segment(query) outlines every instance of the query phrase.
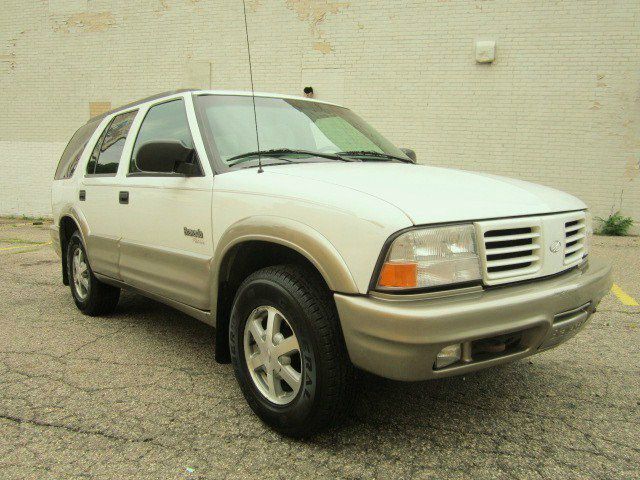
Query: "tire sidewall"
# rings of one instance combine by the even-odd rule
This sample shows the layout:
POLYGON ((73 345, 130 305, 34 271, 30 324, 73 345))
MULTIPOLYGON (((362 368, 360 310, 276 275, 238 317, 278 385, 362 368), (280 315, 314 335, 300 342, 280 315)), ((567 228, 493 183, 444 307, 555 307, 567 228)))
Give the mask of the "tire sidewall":
POLYGON ((93 274, 90 267, 86 251, 80 237, 77 233, 74 233, 69 240, 67 251, 67 270, 69 278, 69 283, 74 301, 76 305, 81 311, 88 307, 92 293, 94 289, 93 274), (89 288, 85 299, 84 300, 79 297, 76 290, 74 281, 73 264, 73 253, 78 246, 83 252, 89 275, 89 288))
POLYGON ((232 310, 229 332, 229 342, 231 357, 236 377, 250 406, 263 420, 281 430, 294 429, 305 423, 314 412, 314 404, 318 396, 318 362, 315 354, 313 329, 309 319, 301 305, 287 289, 275 282, 265 279, 255 279, 240 287, 236 296, 232 310), (261 306, 271 306, 277 308, 286 318, 295 333, 300 349, 302 366, 302 385, 295 399, 286 405, 278 405, 267 400, 257 388, 248 370, 244 352, 244 331, 246 322, 254 309, 261 306))

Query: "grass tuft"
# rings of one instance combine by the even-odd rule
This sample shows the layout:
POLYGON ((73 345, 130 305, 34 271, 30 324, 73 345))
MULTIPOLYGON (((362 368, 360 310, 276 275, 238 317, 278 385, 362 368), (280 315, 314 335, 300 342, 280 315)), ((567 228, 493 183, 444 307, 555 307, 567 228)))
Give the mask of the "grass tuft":
POLYGON ((595 232, 600 235, 615 236, 624 236, 628 235, 629 229, 633 226, 634 222, 631 217, 625 217, 620 214, 620 212, 615 212, 605 219, 596 216, 597 221, 601 222, 600 228, 595 232))

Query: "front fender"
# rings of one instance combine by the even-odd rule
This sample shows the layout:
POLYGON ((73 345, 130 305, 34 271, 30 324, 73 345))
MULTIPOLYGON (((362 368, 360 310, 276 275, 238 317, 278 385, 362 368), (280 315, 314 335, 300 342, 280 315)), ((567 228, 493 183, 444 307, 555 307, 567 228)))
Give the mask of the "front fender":
POLYGON ((229 250, 240 243, 248 241, 263 241, 279 244, 295 250, 309 260, 321 274, 330 289, 335 292, 357 294, 358 290, 355 280, 341 255, 326 237, 312 227, 292 219, 276 216, 252 216, 241 220, 230 226, 221 237, 214 252, 212 270, 213 274, 212 289, 212 299, 216 299, 222 261, 229 250))

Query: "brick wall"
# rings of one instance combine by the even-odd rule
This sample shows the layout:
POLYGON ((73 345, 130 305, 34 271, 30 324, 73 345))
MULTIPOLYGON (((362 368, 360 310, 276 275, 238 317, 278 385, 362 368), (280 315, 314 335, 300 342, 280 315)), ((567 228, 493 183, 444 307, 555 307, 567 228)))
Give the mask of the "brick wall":
MULTIPOLYGON (((584 199, 598 216, 618 209, 640 221, 640 1, 584 1, 503 0, 499 1, 274 0, 247 0, 256 90, 300 94, 303 87, 312 84, 318 97, 349 105, 400 146, 414 147, 421 162, 513 176, 566 190, 584 199), (475 64, 474 41, 495 39, 498 51, 494 64, 475 64)), ((29 2, 8 0, 0 18, 0 144, 0 213, 42 214, 48 212, 50 178, 67 137, 100 105, 118 105, 152 93, 186 86, 248 89, 249 81, 241 2, 237 0, 149 0, 137 2, 98 0, 44 0, 29 2)))

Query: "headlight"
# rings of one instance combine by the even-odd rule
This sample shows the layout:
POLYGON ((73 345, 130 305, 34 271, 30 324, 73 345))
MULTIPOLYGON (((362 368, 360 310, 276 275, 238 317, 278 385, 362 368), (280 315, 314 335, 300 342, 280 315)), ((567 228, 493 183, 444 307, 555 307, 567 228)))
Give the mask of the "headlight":
POLYGON ((479 258, 477 252, 474 228, 471 224, 410 230, 400 235, 391 244, 381 267, 376 287, 383 290, 417 289, 477 281, 481 279, 479 258))

